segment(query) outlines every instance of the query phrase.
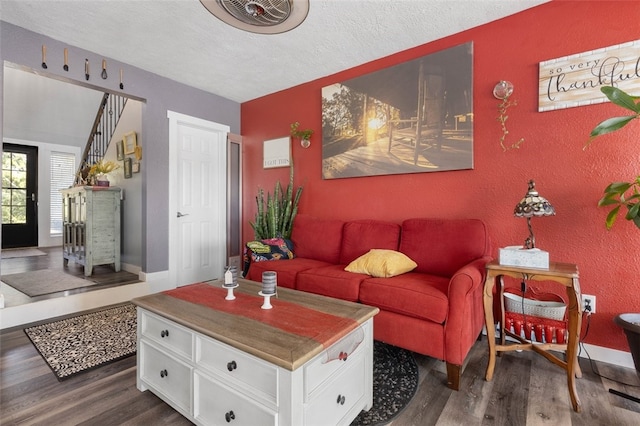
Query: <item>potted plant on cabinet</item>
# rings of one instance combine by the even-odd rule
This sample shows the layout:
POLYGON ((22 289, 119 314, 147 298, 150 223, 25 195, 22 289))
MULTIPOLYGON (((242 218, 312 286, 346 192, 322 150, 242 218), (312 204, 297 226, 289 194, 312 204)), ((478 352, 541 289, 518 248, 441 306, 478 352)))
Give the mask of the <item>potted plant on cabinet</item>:
POLYGON ((109 186, 110 184, 108 177, 108 174, 119 168, 119 165, 114 162, 109 160, 107 161, 99 160, 98 162, 94 163, 91 167, 89 171, 89 181, 93 184, 100 186, 109 186))

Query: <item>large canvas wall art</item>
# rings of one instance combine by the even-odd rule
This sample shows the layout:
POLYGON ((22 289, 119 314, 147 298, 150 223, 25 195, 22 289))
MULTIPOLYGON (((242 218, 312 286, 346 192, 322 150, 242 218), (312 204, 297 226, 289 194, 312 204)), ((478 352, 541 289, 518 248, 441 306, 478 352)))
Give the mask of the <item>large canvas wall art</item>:
POLYGON ((323 179, 473 169, 473 113, 472 84, 473 46, 470 42, 388 68, 324 87, 322 91, 322 155, 323 179))

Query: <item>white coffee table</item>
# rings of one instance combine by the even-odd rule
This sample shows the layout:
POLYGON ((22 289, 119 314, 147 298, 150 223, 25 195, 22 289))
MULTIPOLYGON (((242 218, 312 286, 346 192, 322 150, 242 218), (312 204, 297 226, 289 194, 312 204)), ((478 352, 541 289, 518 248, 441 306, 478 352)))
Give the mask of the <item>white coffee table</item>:
POLYGON ((227 293, 220 282, 193 285, 132 300, 138 307, 138 367, 137 386, 140 391, 150 390, 196 424, 269 425, 305 425, 350 424, 360 411, 371 409, 373 386, 373 317, 379 312, 378 308, 288 289, 279 289, 277 297, 271 297, 272 310, 261 310, 263 298, 258 295, 261 284, 239 279, 239 287, 234 290, 235 301, 224 300, 227 293))

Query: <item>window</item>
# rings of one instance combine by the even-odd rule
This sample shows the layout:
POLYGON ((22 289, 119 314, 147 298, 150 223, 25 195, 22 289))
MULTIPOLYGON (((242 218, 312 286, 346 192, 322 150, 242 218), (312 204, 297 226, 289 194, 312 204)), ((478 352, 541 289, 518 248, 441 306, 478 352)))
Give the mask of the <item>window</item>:
POLYGON ((73 185, 75 173, 75 155, 69 153, 57 152, 51 152, 51 156, 50 196, 50 233, 52 236, 61 235, 63 226, 62 201, 60 190, 68 188, 73 185))
POLYGON ((2 224, 26 224, 27 179, 27 155, 23 153, 13 152, 3 152, 2 159, 2 224))

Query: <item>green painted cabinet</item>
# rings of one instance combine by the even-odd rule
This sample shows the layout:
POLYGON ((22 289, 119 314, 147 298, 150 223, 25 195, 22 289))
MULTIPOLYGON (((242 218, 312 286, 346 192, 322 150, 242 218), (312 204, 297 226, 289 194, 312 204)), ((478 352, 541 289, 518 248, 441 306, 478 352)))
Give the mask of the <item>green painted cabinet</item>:
POLYGON ((81 186, 62 190, 63 204, 63 256, 64 266, 68 265, 69 260, 73 261, 84 266, 84 276, 91 276, 95 265, 113 265, 115 272, 120 271, 121 241, 121 188, 115 187, 81 186))

